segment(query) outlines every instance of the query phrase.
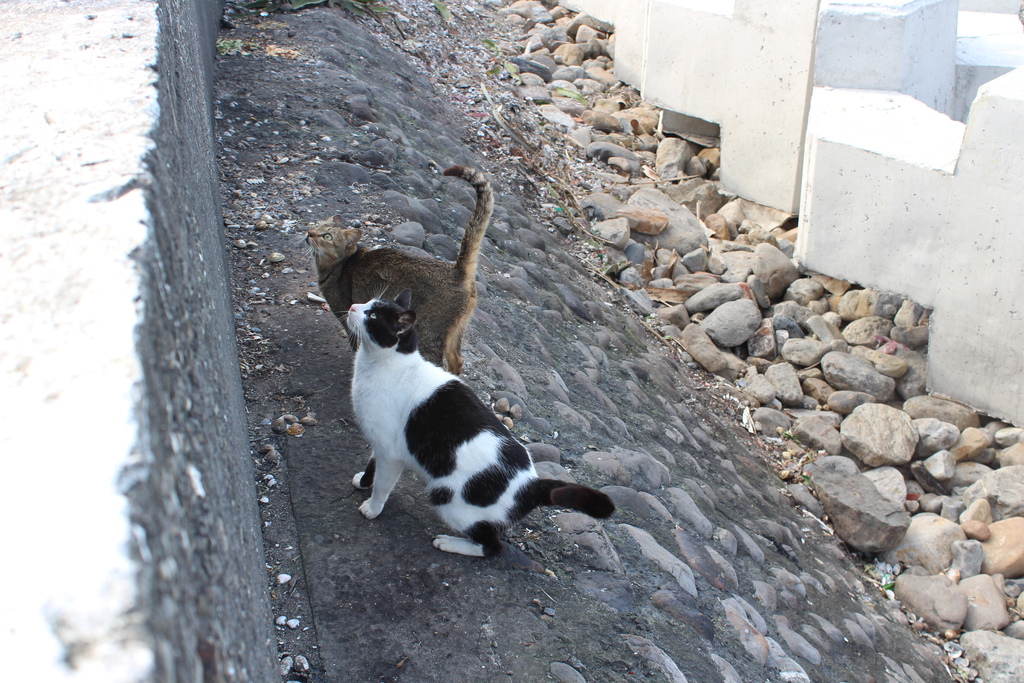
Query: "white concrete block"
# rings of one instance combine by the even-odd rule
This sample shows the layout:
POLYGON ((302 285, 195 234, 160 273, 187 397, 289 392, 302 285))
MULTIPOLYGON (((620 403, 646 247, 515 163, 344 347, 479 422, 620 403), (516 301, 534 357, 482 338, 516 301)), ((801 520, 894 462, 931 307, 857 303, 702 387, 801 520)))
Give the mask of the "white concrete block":
POLYGON ((931 110, 907 96, 896 93, 815 89, 808 129, 804 197, 796 257, 807 267, 875 288, 900 293, 934 309, 929 346, 929 389, 1018 424, 1024 423, 1024 354, 1018 341, 1024 336, 1024 280, 1021 276, 1024 247, 1024 69, 1018 69, 982 86, 965 126, 931 110))
POLYGON ((818 31, 818 45, 815 61, 815 85, 875 90, 891 90, 911 95, 933 108, 947 114, 953 113, 954 89, 954 58, 957 24, 957 0, 849 0, 823 4, 818 31))
POLYGON ((960 11, 959 15, 956 51, 956 72, 954 105, 952 115, 959 120, 965 120, 972 101, 981 85, 1024 64, 1024 32, 1016 14, 960 11))

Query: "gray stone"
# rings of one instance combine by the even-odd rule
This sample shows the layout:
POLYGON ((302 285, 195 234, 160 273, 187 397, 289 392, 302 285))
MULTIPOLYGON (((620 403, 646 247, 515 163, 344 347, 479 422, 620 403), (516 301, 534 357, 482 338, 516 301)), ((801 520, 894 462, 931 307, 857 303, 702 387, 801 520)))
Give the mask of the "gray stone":
POLYGON ((819 501, 813 495, 808 487, 802 483, 796 484, 788 484, 787 490, 796 502, 802 506, 815 516, 820 518, 824 515, 824 510, 819 501))
MULTIPOLYGON (((800 325, 803 325, 816 314, 808 308, 791 301, 784 301, 774 305, 772 309, 772 315, 785 317, 791 319, 800 325)), ((795 330, 791 330, 791 336, 797 336, 796 332, 800 336, 804 336, 802 328, 799 327, 795 330)))
POLYGON ((802 388, 794 367, 788 363, 780 363, 769 366, 763 375, 775 388, 777 398, 785 405, 794 405, 799 403, 803 396, 802 388))
POLYGON ((621 201, 611 194, 603 193, 595 193, 585 197, 581 200, 581 204, 588 216, 595 221, 601 221, 613 218, 623 205, 621 201))
POLYGON ((918 436, 910 418, 904 412, 883 404, 866 404, 859 407, 843 420, 840 430, 844 446, 860 460, 871 467, 886 465, 901 465, 909 463, 912 459, 918 436))
POLYGON ((708 246, 708 241, 703 227, 690 210, 676 203, 669 197, 657 189, 644 187, 633 193, 628 200, 628 205, 657 210, 669 217, 669 227, 657 236, 633 235, 638 241, 652 247, 656 245, 669 250, 674 249, 680 254, 686 254, 696 249, 708 246))
POLYGON ((769 408, 764 407, 756 409, 752 416, 755 424, 759 425, 759 431, 763 434, 774 437, 781 431, 785 431, 789 429, 792 424, 793 420, 783 412, 769 408))
POLYGON ((918 325, 924 315, 925 309, 919 305, 909 300, 905 300, 901 305, 893 320, 896 325, 910 327, 918 325))
POLYGON ((760 311, 754 302, 745 298, 723 304, 707 315, 701 323, 701 327, 712 340, 720 347, 733 347, 741 345, 755 333, 760 325, 761 317, 760 311))
POLYGON ((845 353, 833 351, 825 355, 821 361, 821 367, 826 379, 832 387, 838 390, 860 391, 871 394, 877 401, 884 402, 890 399, 895 389, 895 382, 892 378, 882 375, 868 362, 845 353))
POLYGON ((552 662, 549 668, 552 676, 560 683, 587 683, 586 678, 574 668, 562 662, 552 662))
POLYGON ((392 230, 392 238, 398 243, 413 247, 422 248, 426 237, 426 232, 421 224, 413 221, 408 221, 395 226, 392 230))
POLYGON ((824 289, 820 283, 808 278, 801 278, 794 281, 787 289, 784 296, 784 300, 790 301, 794 301, 803 306, 807 306, 809 303, 818 299, 823 295, 824 289))
POLYGON ((959 572, 962 580, 979 574, 985 557, 981 542, 977 540, 957 540, 951 544, 951 568, 959 572))
POLYGON ((1024 466, 1016 466, 1004 467, 987 474, 970 486, 964 493, 962 498, 964 503, 969 506, 977 500, 985 498, 989 503, 993 520, 998 521, 1012 517, 1024 517, 1024 466))
POLYGON ((884 555, 885 561, 890 563, 901 562, 907 565, 919 565, 931 574, 936 574, 948 568, 952 560, 952 542, 966 540, 966 536, 958 524, 938 515, 930 513, 922 513, 914 516, 905 536, 898 545, 884 555))
POLYGON ((887 337, 893 325, 892 321, 884 318, 873 316, 867 316, 849 323, 843 330, 843 338, 852 345, 866 345, 875 346, 878 342, 877 337, 887 337))
POLYGON ((745 372, 747 364, 734 355, 720 350, 700 325, 692 323, 684 328, 679 338, 684 348, 702 367, 708 371, 733 381, 745 372))
POLYGON ((791 628, 788 618, 777 614, 774 618, 775 623, 781 637, 792 652, 796 655, 815 665, 819 665, 822 660, 821 656, 817 649, 808 641, 802 636, 791 628))
POLYGON ((934 479, 944 485, 952 479, 956 471, 956 462, 954 456, 947 450, 942 450, 926 458, 922 463, 923 466, 934 479))
POLYGON ((781 354, 784 359, 790 363, 804 367, 816 365, 831 349, 830 345, 825 342, 809 338, 794 339, 790 338, 782 347, 781 354))
POLYGON ((692 273, 694 273, 706 271, 709 263, 707 250, 703 248, 697 248, 683 255, 681 258, 683 265, 692 273))
POLYGON ((839 433, 825 418, 815 415, 799 419, 793 424, 791 432, 800 443, 816 450, 823 450, 832 455, 838 455, 842 449, 842 441, 839 433))
POLYGON ((692 571, 685 563, 662 546, 647 532, 642 529, 626 524, 620 524, 618 528, 623 530, 629 534, 639 546, 642 554, 649 559, 653 561, 664 571, 673 576, 684 591, 693 597, 697 597, 697 589, 692 571))
POLYGON ((914 425, 918 432, 919 438, 915 453, 916 457, 924 458, 943 450, 949 449, 958 439, 960 432, 954 425, 935 418, 921 418, 913 420, 914 425))
POLYGON ((1011 619, 1002 590, 991 576, 984 574, 978 574, 960 580, 959 589, 967 596, 968 610, 963 626, 963 630, 970 631, 989 629, 999 630, 1007 626, 1011 619))
POLYGON ((773 384, 763 375, 755 375, 743 388, 743 392, 755 399, 762 406, 771 403, 776 397, 776 390, 773 384))
POLYGON ((799 272, 792 260, 776 247, 766 243, 756 245, 754 252, 755 256, 752 264, 753 274, 763 282, 769 298, 774 299, 782 295, 791 284, 799 278, 799 272))
POLYGON ((699 152, 700 148, 692 142, 676 137, 667 137, 659 143, 656 155, 655 169, 658 175, 664 180, 670 180, 685 174, 686 163, 699 152))
POLYGON ((598 141, 590 144, 586 149, 586 155, 588 159, 596 159, 607 163, 608 159, 615 157, 626 159, 635 162, 639 161, 635 153, 619 145, 613 143, 602 141, 598 141))
POLYGON ((904 401, 903 410, 914 419, 926 418, 931 417, 954 425, 959 432, 970 427, 980 427, 980 421, 976 412, 966 406, 952 401, 930 396, 916 396, 904 401))
POLYGON ((861 474, 871 480, 878 491, 886 498, 902 505, 907 497, 907 487, 902 474, 895 467, 884 466, 865 471, 861 474))
POLYGON ((711 311, 728 302, 743 298, 743 291, 739 284, 716 283, 705 287, 690 297, 685 303, 686 309, 691 315, 698 312, 711 311))
POLYGON ((950 490, 969 487, 981 479, 988 474, 994 471, 991 467, 975 462, 962 462, 956 465, 954 472, 954 476, 949 480, 948 485, 950 490))
POLYGON ((592 229, 595 234, 607 241, 613 246, 618 249, 624 249, 630 240, 630 231, 628 219, 619 217, 604 220, 594 224, 592 229))
POLYGON ((817 459, 805 465, 803 469, 804 474, 813 477, 816 472, 821 471, 827 471, 835 473, 855 475, 860 474, 860 470, 856 463, 853 459, 842 456, 825 456, 817 459))
POLYGON ((911 350, 901 348, 896 351, 895 355, 906 363, 907 368, 903 375, 895 382, 899 396, 905 400, 926 394, 927 388, 927 359, 924 354, 911 350))
POLYGON ((708 539, 713 536, 714 526, 700 510, 687 492, 682 489, 674 487, 666 490, 664 495, 667 499, 695 532, 703 538, 708 539))
POLYGON ((901 505, 884 498, 867 478, 857 474, 842 474, 816 468, 810 476, 812 487, 832 521, 837 535, 851 547, 861 552, 870 553, 882 552, 895 547, 899 544, 911 522, 910 517, 901 505))
POLYGON ((928 345, 930 329, 928 326, 904 327, 898 326, 894 326, 890 331, 889 335, 892 340, 914 350, 921 349, 928 345))
POLYGON ((959 639, 965 654, 987 683, 1020 683, 1024 678, 1024 641, 1020 641, 992 631, 981 630, 964 633, 959 639))
POLYGON ((827 343, 835 341, 845 341, 841 331, 836 325, 830 322, 824 317, 820 315, 813 315, 805 321, 804 326, 821 341, 827 343))
POLYGON ((904 573, 896 578, 894 591, 898 600, 910 611, 923 620, 935 630, 959 629, 967 615, 968 606, 966 597, 945 575, 929 576, 920 576, 904 573))
POLYGON ((851 413, 859 406, 876 401, 875 397, 865 392, 843 390, 835 391, 829 395, 827 406, 830 410, 840 414, 847 415, 851 413))

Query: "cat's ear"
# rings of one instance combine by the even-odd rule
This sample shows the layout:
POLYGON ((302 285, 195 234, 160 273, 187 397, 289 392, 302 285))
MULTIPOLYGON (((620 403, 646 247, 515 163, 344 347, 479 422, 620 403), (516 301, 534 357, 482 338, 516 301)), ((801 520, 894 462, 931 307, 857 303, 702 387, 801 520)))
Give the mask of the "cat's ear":
POLYGON ((344 227, 344 222, 343 217, 339 215, 335 215, 329 218, 327 222, 329 222, 338 227, 344 227))
POLYGON ((410 288, 406 288, 395 298, 395 304, 404 310, 408 311, 411 307, 411 298, 412 294, 410 288))
POLYGON ((396 324, 396 335, 400 337, 409 333, 415 324, 416 316, 415 312, 407 310, 399 315, 396 324))
POLYGON ((348 229, 343 232, 346 243, 350 245, 354 245, 359 242, 362 236, 362 231, 357 228, 348 229))

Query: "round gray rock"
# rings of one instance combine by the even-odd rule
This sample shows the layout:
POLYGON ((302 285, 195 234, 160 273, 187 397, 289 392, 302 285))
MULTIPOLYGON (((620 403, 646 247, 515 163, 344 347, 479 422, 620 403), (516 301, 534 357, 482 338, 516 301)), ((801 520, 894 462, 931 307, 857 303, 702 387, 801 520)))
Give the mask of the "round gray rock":
POLYGON ((840 433, 844 446, 860 460, 871 467, 879 467, 885 465, 903 465, 910 462, 913 456, 918 438, 918 433, 909 416, 899 410, 883 404, 865 404, 855 409, 841 424, 840 433))
POLYGON ((738 346, 744 343, 757 331, 761 321, 761 312, 753 301, 744 298, 726 303, 718 307, 702 321, 701 327, 718 346, 727 348, 738 346))

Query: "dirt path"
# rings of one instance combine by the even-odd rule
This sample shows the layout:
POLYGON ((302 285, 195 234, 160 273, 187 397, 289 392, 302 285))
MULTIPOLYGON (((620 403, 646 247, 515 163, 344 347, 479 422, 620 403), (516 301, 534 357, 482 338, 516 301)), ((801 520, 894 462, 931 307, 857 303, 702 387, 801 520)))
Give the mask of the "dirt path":
MULTIPOLYGON (((471 82, 486 80, 489 52, 478 45, 499 32, 482 6, 472 15, 458 8, 451 26, 442 22, 428 1, 392 3, 406 18, 355 21, 341 10, 320 9, 244 19, 222 36, 216 90, 225 215, 250 426, 265 525, 267 559, 285 679, 296 681, 750 681, 948 681, 937 655, 902 624, 899 610, 879 598, 835 540, 782 493, 783 484, 765 465, 761 447, 740 428, 735 408, 650 334, 617 293, 580 264, 581 245, 556 226, 544 180, 515 157, 507 140, 483 130, 481 100, 471 82), (302 238, 310 223, 336 213, 364 230, 369 242, 386 243, 393 227, 414 219, 426 228, 424 250, 451 259, 473 199, 467 187, 438 173, 451 162, 482 166, 495 180, 499 203, 480 265, 481 300, 465 347, 467 380, 486 400, 506 399, 524 412, 513 432, 526 442, 549 445, 535 452, 546 472, 610 490, 620 506, 615 518, 602 525, 558 511, 535 512, 511 539, 549 571, 543 575, 438 552, 429 542, 441 529, 413 476, 402 480, 379 519, 363 520, 350 479, 369 456, 348 405, 351 356, 336 318, 307 294, 316 292, 314 269, 302 238), (316 419, 299 437, 274 431, 275 420, 285 414, 316 419)), ((489 90, 530 128, 534 117, 490 80, 489 90)))

